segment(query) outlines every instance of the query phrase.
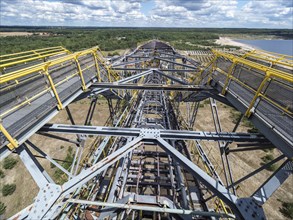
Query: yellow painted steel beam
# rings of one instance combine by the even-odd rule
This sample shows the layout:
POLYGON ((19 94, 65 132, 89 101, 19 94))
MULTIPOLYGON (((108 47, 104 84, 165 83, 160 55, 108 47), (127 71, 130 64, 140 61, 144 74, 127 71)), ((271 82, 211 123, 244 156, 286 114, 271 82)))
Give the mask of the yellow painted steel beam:
POLYGON ((270 75, 284 80, 289 82, 293 82, 293 78, 292 74, 284 72, 283 71, 268 67, 252 61, 247 60, 243 58, 237 57, 235 55, 223 53, 218 51, 213 51, 220 56, 224 57, 232 61, 233 62, 235 62, 243 64, 258 70, 262 71, 266 74, 270 74, 270 75))
MULTIPOLYGON (((32 51, 33 50, 28 50, 30 51, 25 51, 16 53, 1 55, 0 54, 0 58, 12 56, 16 56, 22 54, 31 53, 32 51)), ((38 49, 34 50, 34 51, 39 52, 45 50, 57 48, 62 48, 66 50, 64 47, 60 46, 55 46, 57 47, 53 47, 38 49)))
POLYGON ((7 146, 10 150, 12 150, 18 147, 18 143, 17 140, 12 137, 2 124, 1 122, 0 125, 0 130, 7 139, 9 142, 7 146))
POLYGON ((47 77, 49 81, 50 85, 51 88, 53 92, 58 103, 57 107, 58 107, 59 110, 62 110, 63 109, 63 105, 59 97, 59 95, 57 91, 54 83, 48 71, 48 67, 47 65, 44 69, 44 73, 47 77))
POLYGON ((226 91, 227 86, 228 88, 229 81, 233 72, 234 68, 237 63, 238 62, 233 62, 228 71, 228 72, 225 83, 222 90, 222 94, 225 95, 226 91))
POLYGON ((249 52, 242 57, 245 58, 249 57, 253 58, 257 60, 264 61, 266 61, 272 64, 272 65, 276 65, 277 64, 283 66, 290 67, 288 68, 293 68, 293 60, 286 59, 285 56, 278 57, 268 56, 265 54, 261 54, 256 52, 250 53, 249 52))
POLYGON ((99 67, 97 55, 95 51, 92 51, 92 53, 94 57, 95 64, 97 72, 98 83, 99 82, 101 82, 101 78, 100 67, 99 67))
POLYGON ((83 75, 83 73, 80 66, 78 59, 78 56, 75 56, 74 59, 76 63, 78 70, 79 75, 81 80, 82 88, 84 90, 86 90, 86 87, 83 75))
POLYGON ((258 97, 266 83, 269 79, 269 76, 265 76, 263 80, 255 94, 252 100, 249 105, 249 106, 246 111, 245 114, 246 117, 250 117, 250 116, 252 113, 252 111, 251 111, 258 97))
MULTIPOLYGON (((0 117, 1 118, 2 118, 6 115, 18 109, 27 104, 28 104, 34 100, 47 92, 51 90, 51 89, 49 86, 48 88, 41 91, 37 94, 29 98, 17 105, 4 112, 1 112, 0 117)), ((69 76, 55 84, 54 83, 55 87, 56 87, 67 81, 72 78, 78 75, 78 72, 75 73, 69 76)), ((90 66, 83 69, 81 70, 83 71, 92 67, 94 65, 90 65, 90 66)))
POLYGON ((29 58, 22 60, 11 62, 3 64, 0 65, 0 68, 6 68, 10 66, 13 66, 19 64, 25 63, 27 62, 36 60, 50 56, 52 56, 64 53, 63 51, 61 52, 56 52, 51 54, 47 54, 39 57, 38 56, 36 57, 29 58))
POLYGON ((4 59, 0 59, 0 63, 5 63, 9 61, 17 60, 22 59, 19 61, 24 61, 25 63, 25 59, 22 58, 31 58, 33 55, 37 60, 37 56, 39 58, 43 58, 45 56, 50 56, 50 54, 60 52, 64 53, 68 53, 67 51, 62 48, 58 48, 56 49, 52 49, 44 51, 38 52, 35 50, 29 51, 33 53, 31 53, 26 55, 14 57, 4 59))
MULTIPOLYGON (((57 106, 59 110, 63 109, 63 105, 56 88, 63 83, 73 77, 79 75, 81 79, 82 88, 86 89, 85 82, 83 76, 83 71, 90 68, 94 66, 97 68, 97 78, 101 81, 100 69, 99 68, 100 63, 105 66, 110 75, 109 78, 110 81, 112 76, 114 78, 116 77, 110 69, 110 66, 103 62, 101 57, 96 53, 100 50, 97 46, 83 51, 67 55, 51 61, 49 61, 9 73, 8 74, 0 75, 0 84, 6 83, 10 81, 14 81, 15 85, 23 82, 20 80, 22 77, 27 76, 31 74, 43 74, 47 77, 50 87, 45 88, 41 91, 31 97, 29 97, 11 108, 3 113, 1 112, 0 118, 2 118, 8 114, 28 104, 37 98, 49 91, 52 91, 57 101, 57 106), (61 64, 68 61, 76 62, 77 67, 78 71, 67 77, 59 82, 55 84, 49 72, 49 67, 55 66, 61 64), (78 58, 89 54, 93 56, 95 63, 91 65, 87 65, 87 67, 82 69, 79 62, 78 58), (98 59, 100 62, 99 64, 98 59)), ((2 132, 9 142, 7 146, 12 150, 18 147, 18 143, 16 139, 10 135, 0 122, 0 131, 2 132)), ((45 53, 46 53, 44 49, 40 50, 30 51, 39 58, 45 53)), ((16 56, 28 54, 28 52, 20 52, 13 55, 16 56)), ((4 56, 1 56, 6 58, 6 60, 10 59, 8 55, 4 56)), ((13 86, 11 83, 7 86, 9 87, 13 86)), ((65 52, 66 49, 63 48, 65 52)), ((25 59, 26 61, 29 59, 25 59)))
POLYGON ((48 67, 63 63, 63 62, 71 60, 75 60, 74 59, 77 55, 80 56, 92 53, 92 51, 97 51, 97 48, 92 48, 83 51, 71 54, 68 55, 51 61, 49 61, 35 65, 31 67, 29 67, 19 70, 8 73, 0 76, 0 84, 3 83, 14 80, 16 80, 21 77, 26 76, 33 73, 43 70, 45 66, 49 66, 48 67))
POLYGON ((44 58, 51 56, 60 55, 58 54, 68 53, 67 51, 63 50, 51 50, 53 51, 49 51, 49 53, 36 55, 35 53, 33 54, 20 57, 16 57, 4 60, 0 60, 0 68, 4 68, 15 65, 32 61, 44 58), (11 62, 6 62, 8 61, 13 61, 11 62), (22 58, 26 58, 27 59, 22 59, 22 58))
POLYGON ((227 54, 216 51, 213 52, 219 56, 219 57, 223 57, 228 59, 232 61, 232 63, 228 72, 228 73, 222 70, 218 67, 215 69, 220 73, 226 76, 225 83, 223 87, 222 93, 225 94, 228 83, 231 80, 236 82, 242 86, 250 90, 254 95, 253 99, 251 100, 247 109, 244 116, 250 117, 253 108, 258 98, 260 97, 265 99, 273 105, 277 107, 289 115, 293 115, 293 114, 289 109, 288 111, 288 106, 282 106, 271 99, 264 94, 262 94, 262 91, 267 82, 271 80, 275 80, 276 78, 281 79, 289 83, 293 83, 293 77, 291 74, 284 72, 250 61, 243 59, 245 58, 240 58, 230 54, 227 54), (254 89, 238 79, 233 76, 233 67, 238 64, 243 64, 248 67, 263 71, 263 79, 260 85, 257 90, 254 89))

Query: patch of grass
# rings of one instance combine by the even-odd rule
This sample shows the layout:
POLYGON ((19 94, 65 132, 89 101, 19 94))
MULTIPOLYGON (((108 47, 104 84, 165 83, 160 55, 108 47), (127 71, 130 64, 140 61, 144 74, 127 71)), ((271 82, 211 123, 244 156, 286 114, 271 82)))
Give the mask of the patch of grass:
POLYGON ((210 104, 210 100, 209 99, 205 99, 204 102, 204 104, 210 104))
POLYGON ((14 192, 16 188, 16 184, 5 184, 2 189, 2 195, 5 196, 12 195, 14 192))
POLYGON ((293 202, 282 202, 282 207, 280 208, 280 212, 286 217, 290 219, 293 219, 293 202))
MULTIPOLYGON (((262 160, 261 165, 265 165, 266 164, 274 159, 273 155, 269 154, 268 154, 261 158, 262 160)), ((275 164, 273 164, 269 166, 266 168, 268 171, 275 171, 277 168, 275 164)))
POLYGON ((259 133, 259 130, 253 126, 253 128, 250 128, 246 131, 249 133, 259 133))
POLYGON ((52 169, 56 167, 57 166, 52 163, 50 163, 50 168, 52 169))
POLYGON ((263 162, 266 163, 272 161, 274 159, 273 155, 269 154, 265 155, 267 156, 262 157, 263 162))
POLYGON ((199 108, 203 108, 204 106, 204 104, 200 104, 199 107, 199 108))
MULTIPOLYGON (((70 146, 67 151, 67 153, 66 157, 62 163, 61 165, 67 170, 69 171, 69 170, 74 159, 73 150, 74 149, 70 146)), ((63 172, 59 169, 55 170, 55 171, 53 176, 56 181, 56 183, 61 184, 65 183, 67 180, 67 178, 63 172)), ((52 163, 51 165, 53 165, 55 167, 52 163)), ((51 167, 52 169, 52 166, 51 167)))
POLYGON ((240 118, 241 116, 241 112, 236 111, 235 109, 231 109, 230 112, 232 119, 233 123, 235 123, 236 124, 240 118))
POLYGON ((1 168, 0 170, 0 178, 4 178, 5 176, 4 172, 1 168))
POLYGON ((3 168, 6 169, 12 169, 18 162, 19 161, 11 157, 7 157, 4 159, 3 168))
MULTIPOLYGON (((256 128, 255 127, 251 121, 249 121, 247 117, 243 117, 242 122, 245 127, 248 127, 247 132, 252 133, 259 133, 258 129, 256 128)), ((231 109, 230 113, 232 118, 233 123, 235 123, 236 124, 241 117, 241 112, 236 111, 235 109, 231 109)))
POLYGON ((109 52, 108 55, 109 56, 113 56, 117 55, 120 56, 120 54, 116 51, 112 52, 114 53, 109 52))
POLYGON ((4 203, 2 202, 0 202, 0 216, 4 214, 6 209, 6 207, 4 203))

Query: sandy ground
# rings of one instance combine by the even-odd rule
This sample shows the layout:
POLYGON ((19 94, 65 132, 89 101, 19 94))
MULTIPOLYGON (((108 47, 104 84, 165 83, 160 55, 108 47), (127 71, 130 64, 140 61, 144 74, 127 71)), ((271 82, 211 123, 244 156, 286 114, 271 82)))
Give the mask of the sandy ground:
POLYGON ((33 34, 34 33, 26 32, 0 32, 0 37, 13 36, 29 36, 33 34))
MULTIPOLYGON (((5 177, 0 179, 0 190, 4 184, 16 184, 16 191, 11 195, 3 197, 0 191, 0 201, 5 203, 6 207, 5 217, 9 217, 15 214, 32 203, 34 198, 38 195, 39 188, 31 176, 18 156, 13 154, 9 156, 17 159, 18 161, 17 165, 12 170, 7 170, 3 169, 3 160, 0 164, 0 169, 4 171, 5 177)), ((74 144, 36 134, 34 134, 29 140, 52 158, 63 160, 66 156, 69 147, 76 148, 74 144)), ((72 114, 76 124, 84 124, 90 102, 90 99, 84 99, 77 102, 70 104, 69 108, 72 114)), ((96 110, 93 116, 92 125, 100 126, 104 125, 109 115, 108 105, 106 99, 102 99, 97 102, 96 110)), ((65 110, 63 110, 48 123, 58 123, 71 124, 65 110)), ((54 173, 57 168, 51 169, 49 160, 37 158, 38 160, 51 177, 53 177, 54 173)), ((95 139, 95 137, 88 137, 85 146, 85 150, 82 159, 95 139)), ((76 135, 64 135, 56 134, 66 138, 75 139, 76 135)), ((34 155, 38 155, 30 146, 29 148, 34 155)))
POLYGON ((226 45, 236 46, 240 47, 245 50, 250 50, 257 49, 249 45, 243 43, 237 42, 231 39, 232 38, 224 37, 220 37, 217 41, 216 39, 216 43, 223 46, 226 45))
MULTIPOLYGON (((260 150, 256 151, 251 151, 234 153, 230 153, 228 156, 234 180, 235 181, 248 174, 261 166, 261 158, 267 154, 265 151, 260 150)), ((279 211, 281 204, 280 200, 286 202, 293 201, 293 191, 291 185, 293 178, 291 175, 286 181, 270 198, 263 207, 268 220, 277 220, 286 219, 279 211)), ((250 197, 258 188, 272 173, 271 171, 264 170, 240 184, 236 194, 240 197, 250 197)), ((220 154, 217 142, 207 141, 201 141, 201 145, 224 183, 225 183, 225 176, 222 167, 220 154)), ((215 131, 210 105, 206 103, 203 107, 199 108, 198 114, 195 123, 194 130, 203 131, 215 131)), ((232 130, 234 126, 233 119, 231 113, 231 108, 221 103, 217 102, 219 116, 222 127, 222 131, 228 132, 232 130)), ((238 132, 247 132, 248 126, 247 128, 242 122, 237 131, 238 132)), ((276 148, 271 153, 275 158, 281 154, 276 148)), ((186 113, 186 108, 184 103, 180 107, 183 114, 186 113)), ((230 148, 237 148, 236 143, 229 144, 230 148)), ((198 162, 198 156, 194 156, 194 161, 198 162)), ((203 170, 205 169, 202 163, 198 163, 203 170)), ((278 163, 279 166, 282 163, 278 163)))
MULTIPOLYGON (((38 187, 22 163, 19 159, 18 164, 11 170, 4 170, 6 176, 0 180, 0 184, 13 183, 17 185, 16 190, 12 195, 0 198, 7 206, 6 213, 7 218, 32 203, 34 198, 38 192, 38 187)), ((236 180, 256 169, 260 166, 261 159, 266 153, 263 151, 254 151, 253 153, 249 152, 235 153, 229 154, 229 159, 233 175, 236 180)), ((279 210, 281 203, 279 199, 283 201, 293 201, 293 192, 290 183, 293 179, 291 176, 273 195, 264 206, 265 212, 269 220, 281 219, 285 219, 279 210)), ((53 158, 61 159, 65 158, 68 147, 74 145, 62 141, 43 137, 40 135, 33 135, 29 140, 53 158)), ((240 197, 250 196, 266 178, 270 176, 272 172, 264 171, 263 172, 249 179, 240 186, 237 192, 240 197)), ((207 103, 199 110, 194 130, 209 131, 214 131, 214 126, 212 120, 210 107, 207 103)), ((202 146, 224 182, 225 179, 221 165, 218 147, 216 142, 206 141, 202 141, 202 146)), ((76 124, 83 124, 90 101, 85 99, 69 105, 76 124)), ((231 131, 234 125, 231 115, 231 108, 224 105, 225 104, 218 103, 219 116, 222 123, 222 127, 223 131, 231 131)), ((96 111, 95 111, 92 123, 94 125, 103 125, 109 114, 106 100, 102 100, 98 102, 96 111)), ((51 123, 61 123, 70 124, 66 113, 63 109, 56 117, 51 120, 51 123)), ((51 169, 49 161, 42 159, 37 159, 48 172, 50 176, 53 176, 55 169, 51 169)), ((237 132, 246 132, 247 128, 242 124, 237 132)), ((95 138, 93 137, 87 140, 86 146, 90 146, 95 138)), ((186 114, 185 103, 181 106, 182 114, 186 114)), ((275 157, 279 154, 278 150, 272 152, 275 157)), ((72 138, 72 135, 66 135, 62 137, 72 138)), ((194 160, 200 165, 197 158, 195 155, 194 160)), ((235 148, 236 144, 231 144, 230 147, 235 148)), ((12 156, 17 158, 15 154, 12 156)))

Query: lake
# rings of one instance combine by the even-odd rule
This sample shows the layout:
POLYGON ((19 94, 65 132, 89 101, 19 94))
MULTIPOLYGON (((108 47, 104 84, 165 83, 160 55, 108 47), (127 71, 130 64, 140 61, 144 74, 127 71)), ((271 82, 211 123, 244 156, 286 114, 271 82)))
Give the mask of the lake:
POLYGON ((285 54, 288 55, 293 56, 293 40, 235 40, 235 41, 249 45, 257 49, 261 49, 264 50, 281 54, 285 54))

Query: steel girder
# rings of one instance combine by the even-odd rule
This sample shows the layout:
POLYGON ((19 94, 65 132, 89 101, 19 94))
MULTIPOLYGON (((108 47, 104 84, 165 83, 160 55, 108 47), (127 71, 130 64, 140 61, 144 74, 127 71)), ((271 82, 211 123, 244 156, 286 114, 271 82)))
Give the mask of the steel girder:
POLYGON ((38 132, 52 132, 59 133, 78 134, 97 135, 112 136, 135 137, 146 137, 154 134, 158 137, 165 139, 186 140, 212 140, 216 141, 221 140, 225 141, 248 142, 257 142, 255 141, 263 142, 267 142, 267 139, 263 135, 255 133, 244 133, 222 132, 210 132, 200 131, 168 130, 153 129, 137 128, 122 128, 112 127, 94 126, 76 125, 54 124, 47 124, 41 128, 38 132))
MULTIPOLYGON (((128 119, 137 127, 131 128, 118 127, 118 122, 115 127, 90 126, 47 124, 39 130, 41 134, 66 140, 46 132, 66 133, 82 135, 96 135, 107 136, 89 159, 94 162, 91 167, 86 167, 78 174, 70 173, 63 168, 63 172, 67 174, 71 179, 62 186, 55 184, 35 159, 25 144, 20 145, 17 151, 31 174, 41 189, 33 205, 29 206, 20 213, 12 217, 16 219, 31 218, 52 218, 58 215, 66 206, 66 211, 72 206, 67 206, 67 202, 88 205, 108 206, 117 208, 141 210, 142 209, 133 204, 124 205, 119 203, 82 200, 71 198, 79 193, 81 188, 90 180, 95 180, 104 175, 107 169, 122 158, 129 161, 132 154, 141 153, 134 150, 142 144, 159 145, 165 151, 156 155, 163 157, 167 154, 170 170, 176 168, 177 174, 181 172, 181 166, 192 174, 195 180, 204 185, 207 190, 211 191, 228 205, 239 219, 261 219, 265 218, 262 208, 260 207, 272 194, 292 173, 292 162, 288 160, 249 198, 239 198, 234 194, 230 192, 231 187, 238 183, 243 181, 276 161, 281 160, 284 156, 277 159, 235 182, 225 187, 219 178, 214 179, 202 170, 183 154, 180 144, 173 140, 195 140, 199 145, 199 140, 226 141, 226 148, 228 143, 233 141, 242 142, 248 142, 267 143, 267 139, 259 134, 247 134, 232 132, 222 132, 218 130, 214 132, 171 130, 170 121, 176 121, 177 125, 175 129, 179 128, 177 120, 169 116, 172 110, 166 102, 167 98, 161 90, 169 90, 168 85, 163 89, 159 87, 165 83, 165 78, 181 84, 177 89, 174 84, 172 90, 192 89, 197 90, 202 89, 209 90, 210 86, 194 86, 188 87, 185 79, 177 77, 174 73, 191 73, 199 70, 192 60, 185 59, 191 64, 178 63, 174 60, 185 57, 178 54, 173 50, 167 51, 153 51, 149 49, 143 52, 149 53, 148 57, 139 55, 141 49, 138 49, 131 54, 124 57, 114 64, 116 70, 135 71, 139 73, 113 83, 109 85, 104 85, 105 89, 92 89, 92 95, 100 94, 104 91, 115 88, 139 90, 143 89, 148 91, 137 93, 142 105, 135 106, 137 112, 136 116, 127 115, 128 119), (111 147, 116 143, 116 150, 101 160, 98 159, 109 142, 112 136, 121 137, 128 137, 128 143, 121 147, 116 138, 111 147), (144 62, 158 60, 165 64, 170 69, 152 68, 141 68, 144 62), (141 116, 145 114, 155 114, 159 117, 153 121, 148 121, 148 119, 141 116), (144 84, 126 84, 128 82, 137 80, 145 76, 144 84), (118 66, 126 66, 130 64, 135 64, 135 68, 124 68, 118 66), (174 65, 182 66, 188 69, 175 69, 174 65), (156 87, 151 83, 157 83, 156 87), (133 116, 133 121, 129 119, 133 116), (135 59, 130 61, 126 59, 135 59)), ((191 214, 205 216, 210 214, 214 216, 235 216, 221 213, 198 211, 185 208, 175 209, 156 207, 152 209, 148 207, 143 208, 158 212, 164 212, 182 214, 191 214)), ((39 122, 37 127, 33 127, 30 131, 30 135, 26 134, 20 139, 19 144, 23 143, 29 136, 35 132, 51 118, 52 114, 39 122)), ((58 164, 51 157, 31 143, 26 142, 44 157, 54 164, 58 164)), ((176 176, 170 171, 171 181, 170 185, 174 186, 174 180, 183 185, 183 180, 176 176)), ((82 90, 62 104, 66 106, 81 94, 82 90)), ((241 110, 235 100, 231 100, 228 93, 222 99, 228 100, 241 110)), ((90 107, 86 123, 91 119, 94 108, 90 107)), ((5 148, 1 148, 1 157, 6 155, 10 152, 5 148)), ((122 182, 125 186, 127 180, 125 176, 122 182)), ((206 159, 206 154, 202 151, 202 158, 206 159)), ((79 141, 69 140, 73 143, 79 144, 79 141)), ((96 79, 95 79, 85 87, 89 87, 96 79)), ((113 186, 110 197, 115 192, 113 186)), ((183 196, 185 191, 181 189, 181 193, 183 196)), ((213 89, 218 85, 212 84, 213 89)), ((126 175, 127 168, 122 174, 126 175)), ((141 184, 150 184, 145 181, 141 184)), ((137 178, 134 174, 132 178, 137 178)), ((59 164, 58 168, 62 169, 59 164)))

